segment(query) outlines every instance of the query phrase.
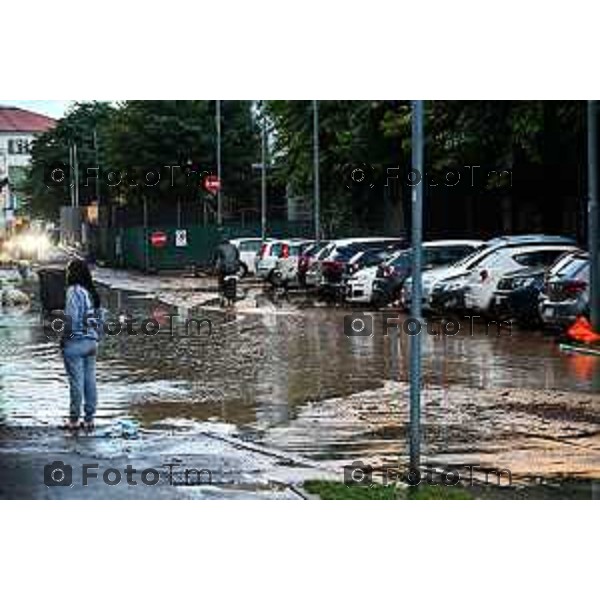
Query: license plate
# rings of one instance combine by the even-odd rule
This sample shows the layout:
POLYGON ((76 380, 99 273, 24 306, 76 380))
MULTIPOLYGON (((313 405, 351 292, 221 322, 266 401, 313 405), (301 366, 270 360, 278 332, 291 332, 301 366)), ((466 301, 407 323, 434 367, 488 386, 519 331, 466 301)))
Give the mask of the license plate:
POLYGON ((550 307, 548 307, 544 309, 543 313, 544 317, 548 318, 552 318, 554 315, 554 308, 550 307))

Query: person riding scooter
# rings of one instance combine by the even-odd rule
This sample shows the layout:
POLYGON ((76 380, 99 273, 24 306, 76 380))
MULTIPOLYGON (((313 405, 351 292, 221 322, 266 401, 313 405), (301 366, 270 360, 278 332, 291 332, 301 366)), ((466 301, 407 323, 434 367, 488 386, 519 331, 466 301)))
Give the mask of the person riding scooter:
MULTIPOLYGON (((237 276, 240 266, 240 256, 238 248, 234 245, 230 243, 228 239, 224 239, 217 247, 215 253, 215 270, 218 276, 219 289, 219 293, 231 301, 235 298, 229 298, 225 287, 226 279, 237 276)), ((235 296, 235 285, 232 296, 235 296)))

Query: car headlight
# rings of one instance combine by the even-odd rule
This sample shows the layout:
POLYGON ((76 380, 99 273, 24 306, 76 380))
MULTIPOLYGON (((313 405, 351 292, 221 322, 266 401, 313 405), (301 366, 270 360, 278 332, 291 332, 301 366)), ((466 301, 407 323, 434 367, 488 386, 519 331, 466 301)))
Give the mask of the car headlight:
POLYGON ((466 280, 462 279, 456 279, 458 280, 453 280, 446 283, 445 291, 455 291, 465 286, 466 282, 466 280))
POLYGON ((516 278, 514 281, 514 288, 520 288, 527 287, 533 284, 535 280, 535 278, 531 277, 526 277, 522 278, 516 278))

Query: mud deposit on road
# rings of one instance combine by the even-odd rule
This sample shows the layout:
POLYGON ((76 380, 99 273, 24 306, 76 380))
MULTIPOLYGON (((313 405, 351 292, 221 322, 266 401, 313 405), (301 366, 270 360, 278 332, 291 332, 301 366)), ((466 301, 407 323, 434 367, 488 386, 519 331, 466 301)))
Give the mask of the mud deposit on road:
MULTIPOLYGON (((98 366, 99 400, 98 424, 106 430, 117 418, 134 418, 140 422, 141 438, 136 442, 97 438, 86 446, 69 444, 55 430, 67 411, 68 391, 57 343, 45 337, 35 307, 27 314, 0 313, 0 447, 5 465, 26 463, 32 455, 36 465, 46 457, 95 454, 111 462, 133 454, 145 464, 156 463, 163 455, 198 455, 222 475, 213 495, 251 489, 259 495, 295 497, 286 484, 299 481, 305 470, 320 467, 341 474, 342 465, 358 458, 375 462, 406 455, 408 336, 393 332, 383 337, 379 315, 375 314, 373 337, 346 337, 343 325, 345 310, 315 306, 295 300, 276 302, 254 290, 229 313, 209 305, 195 309, 173 292, 174 307, 164 302, 168 287, 159 296, 141 288, 134 291, 104 291, 111 315, 125 313, 140 320, 153 318, 166 326, 166 314, 178 311, 178 324, 191 317, 211 319, 212 335, 172 336, 164 329, 154 336, 120 334, 103 340, 98 366), (226 441, 217 441, 206 434, 205 428, 226 427, 226 441), (239 463, 235 441, 245 444, 245 459, 239 463), (232 460, 226 468, 219 461, 220 452, 232 460), (265 467, 263 450, 273 454, 265 467), (234 473, 228 484, 226 473, 234 473)), ((477 328, 471 337, 466 329, 454 337, 424 336, 424 457, 435 464, 476 463, 511 469, 516 476, 572 474, 583 477, 598 477, 600 448, 600 360, 594 357, 561 355, 552 339, 536 332, 489 333, 477 328)))

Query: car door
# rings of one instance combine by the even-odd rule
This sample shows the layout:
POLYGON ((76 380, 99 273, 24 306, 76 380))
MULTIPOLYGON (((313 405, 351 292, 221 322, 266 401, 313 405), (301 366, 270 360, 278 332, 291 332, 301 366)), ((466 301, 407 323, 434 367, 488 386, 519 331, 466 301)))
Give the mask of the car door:
POLYGON ((470 291, 471 303, 476 310, 486 311, 489 307, 494 292, 501 275, 512 268, 517 268, 518 265, 512 260, 511 249, 507 248, 502 248, 489 254, 480 261, 473 265, 468 276, 468 286, 470 291))
POLYGON ((239 243, 240 259, 247 267, 250 273, 255 271, 256 258, 262 244, 261 240, 257 239, 258 240, 244 240, 239 243))

